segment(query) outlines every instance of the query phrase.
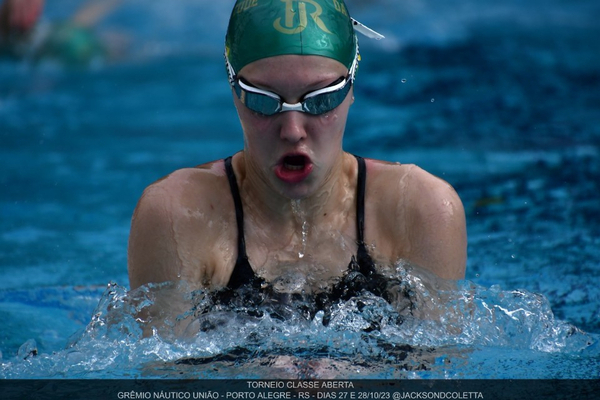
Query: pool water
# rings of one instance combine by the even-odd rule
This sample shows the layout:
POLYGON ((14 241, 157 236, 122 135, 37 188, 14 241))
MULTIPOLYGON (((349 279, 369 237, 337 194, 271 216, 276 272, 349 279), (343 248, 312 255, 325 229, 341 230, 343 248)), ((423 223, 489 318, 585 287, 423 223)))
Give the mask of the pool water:
MULTIPOLYGON (((99 34, 126 38, 126 49, 119 58, 85 67, 0 60, 0 378, 51 377, 221 377, 522 378, 600 378, 600 157, 600 45, 598 41, 600 6, 596 1, 520 1, 462 0, 446 5, 435 1, 347 0, 352 15, 388 37, 383 42, 361 40, 362 59, 345 140, 346 150, 363 156, 416 164, 447 180, 456 188, 466 208, 469 238, 467 278, 453 286, 399 264, 396 271, 416 297, 417 316, 408 315, 369 295, 340 303, 324 325, 322 313, 305 319, 291 309, 292 318, 276 319, 269 308, 217 310, 202 317, 228 323, 176 340, 165 332, 144 338, 134 316, 154 299, 155 287, 127 293, 126 250, 130 216, 145 186, 173 170, 228 156, 241 149, 242 141, 223 66, 222 46, 230 5, 220 2, 188 0, 169 2, 130 0, 98 26, 99 34)), ((80 2, 73 0, 54 0, 45 10, 48 19, 60 19, 80 2)), ((198 307, 204 299, 202 294, 169 287, 198 307)))

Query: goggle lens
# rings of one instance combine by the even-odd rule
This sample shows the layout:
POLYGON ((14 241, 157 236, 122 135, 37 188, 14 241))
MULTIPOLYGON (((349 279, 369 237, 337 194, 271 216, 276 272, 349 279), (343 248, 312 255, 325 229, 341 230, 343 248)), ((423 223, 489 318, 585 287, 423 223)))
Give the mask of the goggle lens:
POLYGON ((331 111, 339 106, 346 98, 351 88, 352 80, 347 77, 343 86, 337 90, 327 93, 323 93, 310 97, 305 98, 303 105, 306 111, 307 112, 313 115, 319 115, 331 111))
POLYGON ((336 82, 329 87, 312 92, 304 96, 304 100, 296 104, 289 104, 282 101, 281 97, 274 93, 259 89, 251 86, 246 82, 238 78, 234 82, 234 87, 236 94, 242 103, 249 109, 263 115, 270 116, 280 112, 289 111, 297 111, 304 112, 314 115, 320 115, 331 111, 339 106, 345 99, 351 87, 352 81, 350 76, 338 82, 336 82))
POLYGON ((266 115, 273 115, 277 113, 281 107, 281 101, 279 97, 274 97, 267 94, 259 93, 252 91, 252 87, 242 82, 238 78, 234 85, 235 92, 242 103, 251 110, 266 115), (240 87, 244 84, 244 88, 240 87))
POLYGON ((312 115, 320 115, 331 111, 336 108, 344 101, 348 94, 353 83, 354 78, 358 65, 359 58, 358 45, 357 46, 355 58, 351 66, 348 74, 345 78, 341 78, 327 87, 305 94, 301 102, 294 104, 285 103, 279 95, 275 93, 257 88, 252 86, 241 78, 237 77, 235 72, 228 59, 227 54, 225 54, 225 61, 230 83, 241 102, 249 109, 262 115, 271 116, 281 112, 290 111, 306 112, 312 115))

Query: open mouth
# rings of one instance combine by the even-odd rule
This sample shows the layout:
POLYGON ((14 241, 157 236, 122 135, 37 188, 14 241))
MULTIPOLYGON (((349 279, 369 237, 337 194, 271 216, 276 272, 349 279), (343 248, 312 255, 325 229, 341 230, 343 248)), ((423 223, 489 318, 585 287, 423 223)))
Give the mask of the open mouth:
POLYGON ((299 155, 294 155, 292 156, 288 156, 284 157, 283 162, 283 166, 287 169, 294 171, 298 171, 304 169, 307 163, 307 159, 305 156, 299 155))
POLYGON ((290 154, 283 157, 280 161, 276 169, 276 174, 279 179, 287 183, 297 183, 306 179, 311 172, 313 167, 310 159, 308 156, 301 154, 290 154))

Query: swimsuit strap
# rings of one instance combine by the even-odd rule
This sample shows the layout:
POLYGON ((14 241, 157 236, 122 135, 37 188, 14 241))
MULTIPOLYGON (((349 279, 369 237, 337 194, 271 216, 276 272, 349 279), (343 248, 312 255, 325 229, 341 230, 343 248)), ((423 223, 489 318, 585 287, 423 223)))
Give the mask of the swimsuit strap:
POLYGON ((235 289, 247 283, 251 283, 256 277, 247 257, 244 230, 244 219, 241 198, 235 174, 232 165, 232 157, 230 156, 224 160, 226 172, 234 202, 236 217, 238 236, 238 252, 236 262, 228 284, 229 289, 235 289))
POLYGON ((356 216, 358 241, 359 245, 364 246, 364 213, 365 203, 366 181, 366 167, 365 160, 361 157, 355 155, 358 165, 358 171, 356 201, 356 216))
MULTIPOLYGON (((366 290, 389 301, 387 293, 387 286, 386 279, 377 272, 375 264, 368 252, 364 238, 365 216, 366 174, 366 164, 364 159, 356 155, 358 167, 356 198, 356 216, 357 244, 358 246, 356 256, 353 255, 349 265, 348 270, 341 280, 334 284, 330 292, 318 295, 316 300, 318 309, 326 310, 330 308, 332 304, 340 300, 347 300, 354 296, 358 295, 366 290)), ((326 313, 323 321, 326 326, 329 322, 330 314, 326 313)))
POLYGON ((356 260, 360 268, 360 272, 365 276, 369 276, 376 272, 375 265, 366 248, 366 245, 364 239, 365 215, 366 174, 366 165, 365 161, 362 157, 355 155, 358 165, 356 212, 357 232, 358 246, 356 260))
MULTIPOLYGON (((236 217, 238 236, 238 253, 235 265, 227 287, 231 289, 235 289, 245 284, 257 282, 257 278, 251 266, 246 252, 246 248, 244 230, 244 219, 241 198, 235 174, 232 165, 232 157, 230 156, 224 160, 226 172, 235 206, 236 217)), ((365 161, 362 157, 356 156, 358 167, 357 198, 356 214, 357 224, 357 236, 358 246, 357 253, 351 264, 357 266, 360 273, 368 277, 376 273, 375 265, 367 250, 364 239, 365 213, 366 171, 366 165, 365 161)))

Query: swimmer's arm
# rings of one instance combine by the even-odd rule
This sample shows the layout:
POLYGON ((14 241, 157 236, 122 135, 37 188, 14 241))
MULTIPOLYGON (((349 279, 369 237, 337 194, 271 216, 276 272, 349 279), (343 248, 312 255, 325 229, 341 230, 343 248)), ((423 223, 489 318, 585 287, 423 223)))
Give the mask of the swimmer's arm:
POLYGON ((407 215, 409 219, 409 226, 411 262, 432 272, 444 279, 459 280, 465 277, 467 253, 467 237, 464 207, 456 191, 446 182, 416 167, 412 174, 410 196, 408 205, 411 209, 407 215))
MULTIPOLYGON (((187 334, 190 329, 189 325, 192 321, 186 313, 192 308, 189 292, 206 287, 197 274, 205 274, 206 270, 194 250, 207 241, 210 247, 212 242, 202 239, 206 233, 200 230, 191 231, 189 209, 184 206, 187 194, 180 188, 189 175, 186 171, 177 171, 166 178, 152 185, 145 190, 136 208, 132 221, 128 252, 128 267, 130 286, 132 290, 150 283, 164 283, 163 285, 149 288, 153 302, 138 313, 137 318, 140 322, 146 336, 151 335, 154 329, 173 334, 179 337, 187 334)), ((206 253, 206 248, 200 248, 201 254, 206 253)))
POLYGON ((143 331, 144 337, 149 337, 156 331, 165 335, 175 334, 178 338, 183 336, 190 322, 189 318, 182 317, 193 306, 189 298, 190 286, 181 283, 178 274, 184 267, 181 258, 177 256, 179 251, 174 228, 176 218, 173 214, 173 207, 172 202, 165 187, 158 183, 151 186, 145 190, 136 207, 132 221, 128 252, 128 267, 130 287, 132 291, 141 286, 151 283, 166 283, 161 286, 145 288, 150 292, 146 295, 153 300, 136 313, 136 319, 143 331))
POLYGON ((178 249, 174 231, 174 217, 172 211, 172 201, 164 186, 159 182, 150 186, 145 190, 136 207, 132 220, 128 246, 128 271, 131 290, 148 283, 162 283, 176 280, 178 273, 183 267, 181 259, 177 257, 178 249))
POLYGON ((136 208, 132 221, 129 243, 128 264, 131 289, 149 283, 185 281, 191 290, 220 288, 226 285, 231 271, 228 266, 233 266, 233 256, 228 247, 222 244, 231 241, 230 234, 236 230, 227 228, 236 220, 227 210, 233 209, 233 202, 226 183, 226 178, 222 161, 209 164, 208 168, 187 168, 175 171, 165 178, 149 186, 144 192, 136 208))

